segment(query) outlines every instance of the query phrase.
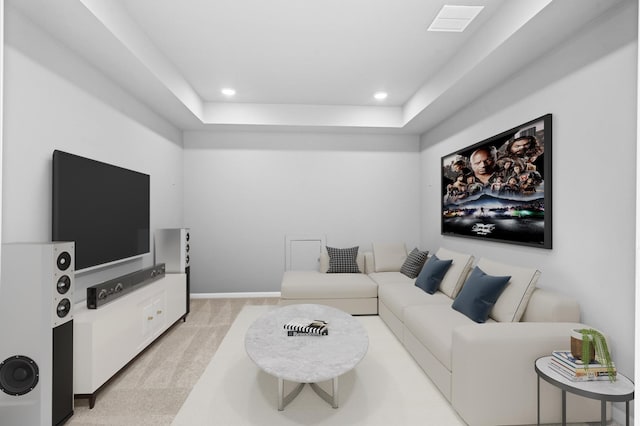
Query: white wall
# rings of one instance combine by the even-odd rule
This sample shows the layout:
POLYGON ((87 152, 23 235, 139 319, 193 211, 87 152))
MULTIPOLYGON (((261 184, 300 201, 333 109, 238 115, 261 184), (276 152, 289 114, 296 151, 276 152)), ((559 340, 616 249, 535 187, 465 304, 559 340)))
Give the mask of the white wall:
MULTIPOLYGON (((2 199, 1 195, 2 191, 2 159, 4 126, 3 121, 4 113, 3 109, 4 103, 4 0, 0 0, 0 21, 2 24, 2 31, 0 31, 0 224, 2 221, 2 199)), ((2 241, 2 231, 0 225, 0 241, 2 241)), ((0 248, 0 255, 1 253, 1 246, 0 248)), ((0 281, 0 287, 2 284, 0 281)), ((0 274, 1 276, 1 269, 0 274)))
POLYGON ((600 329, 609 337, 613 357, 621 372, 630 377, 634 376, 634 331, 635 217, 637 41, 637 2, 627 2, 532 66, 422 137, 422 170, 423 244, 428 248, 442 246, 513 264, 536 267, 543 272, 538 286, 553 289, 577 297, 581 306, 583 322, 600 329), (547 250, 451 237, 440 236, 440 157, 546 113, 553 113, 553 250, 547 250))
MULTIPOLYGON (((640 164, 640 150, 637 149, 640 138, 640 83, 636 89, 636 178, 636 243, 635 260, 637 266, 640 259, 640 217, 637 212, 640 205, 640 174, 637 169, 637 164, 640 164)), ((635 374, 634 383, 639 383, 640 377, 640 315, 638 315, 638 308, 640 305, 640 292, 636 291, 635 298, 635 308, 636 312, 635 323, 635 374)), ((636 266, 635 279, 637 289, 640 284, 640 272, 636 266)), ((640 69, 640 52, 637 59, 637 66, 636 71, 637 81, 640 81, 638 77, 640 69)), ((640 8, 637 15, 637 19, 640 20, 640 8)), ((640 28, 638 28, 637 36, 640 36, 640 28)))
POLYGON ((419 141, 416 136, 362 135, 294 133, 186 132, 184 138, 185 226, 192 228, 192 291, 199 293, 228 292, 258 292, 279 291, 285 264, 285 234, 325 234, 329 246, 344 247, 358 245, 364 250, 370 250, 373 241, 404 241, 410 249, 418 244, 420 237, 420 200, 419 141))
MULTIPOLYGON (((47 241, 51 239, 51 157, 55 148, 149 174, 151 178, 151 228, 182 226, 182 156, 181 133, 124 92, 72 53, 34 27, 11 9, 7 9, 5 58, 3 187, 2 196, 2 242, 24 242, 47 241)), ((153 264, 153 255, 118 266, 77 276, 75 297, 76 301, 84 299, 86 286, 153 264)))

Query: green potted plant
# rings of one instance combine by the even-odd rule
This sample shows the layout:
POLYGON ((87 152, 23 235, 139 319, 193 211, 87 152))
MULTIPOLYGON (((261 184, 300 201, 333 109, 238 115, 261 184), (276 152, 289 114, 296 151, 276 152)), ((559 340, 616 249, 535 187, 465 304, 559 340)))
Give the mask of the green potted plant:
POLYGON ((591 362, 596 361, 606 367, 610 381, 615 381, 616 377, 615 368, 612 361, 605 336, 600 331, 590 328, 584 328, 582 329, 573 329, 571 335, 571 351, 573 356, 577 359, 582 360, 585 370, 591 362))

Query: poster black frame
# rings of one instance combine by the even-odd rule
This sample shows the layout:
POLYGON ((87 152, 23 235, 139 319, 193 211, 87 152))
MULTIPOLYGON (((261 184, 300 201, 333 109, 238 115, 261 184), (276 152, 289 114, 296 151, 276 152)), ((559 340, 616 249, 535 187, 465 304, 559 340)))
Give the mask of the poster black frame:
POLYGON ((441 158, 441 235, 452 236, 548 249, 552 248, 552 114, 546 114, 483 140, 457 150, 441 158), (467 188, 466 195, 452 194, 452 186, 461 174, 465 185, 459 185, 467 188), (515 176, 523 182, 522 187, 507 186, 505 179, 515 176), (508 163, 523 168, 521 175, 516 174, 517 167, 511 167, 513 173, 507 177, 508 163), (518 151, 517 145, 525 143, 523 137, 528 140, 527 147, 518 151), (497 189, 502 182, 510 191, 497 189), (492 170, 489 181, 483 182, 479 178, 487 179, 487 173, 492 170), (490 159, 483 162, 481 158, 483 154, 490 159), (468 190, 473 187, 477 192, 473 194, 468 190), (492 159, 494 164, 492 169, 489 164, 492 159), (496 177, 502 173, 502 181, 496 177), (476 160, 472 166, 471 156, 476 160), (482 185, 482 189, 478 191, 478 185, 482 185))

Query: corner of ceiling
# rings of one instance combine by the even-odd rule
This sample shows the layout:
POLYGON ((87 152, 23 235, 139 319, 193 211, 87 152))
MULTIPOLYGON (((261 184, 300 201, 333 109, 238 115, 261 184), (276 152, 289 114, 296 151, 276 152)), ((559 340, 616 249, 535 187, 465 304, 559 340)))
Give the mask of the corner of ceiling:
POLYGON ((106 2, 94 0, 79 0, 124 46, 169 90, 191 113, 201 121, 203 116, 204 104, 201 98, 176 68, 149 39, 138 27, 126 11, 116 2, 106 2))
MULTIPOLYGON (((476 67, 495 52, 510 38, 521 29, 542 10, 554 0, 539 0, 527 2, 507 2, 484 27, 490 24, 492 28, 481 31, 452 58, 432 79, 427 82, 408 100, 403 109, 404 126, 422 116, 429 115, 432 117, 428 120, 432 124, 442 118, 443 113, 452 112, 440 109, 434 111, 440 100, 448 94, 461 80, 473 74, 476 67)), ((502 63, 496 73, 510 71, 516 64, 506 65, 502 63)), ((481 80, 477 79, 477 86, 484 84, 481 80)))

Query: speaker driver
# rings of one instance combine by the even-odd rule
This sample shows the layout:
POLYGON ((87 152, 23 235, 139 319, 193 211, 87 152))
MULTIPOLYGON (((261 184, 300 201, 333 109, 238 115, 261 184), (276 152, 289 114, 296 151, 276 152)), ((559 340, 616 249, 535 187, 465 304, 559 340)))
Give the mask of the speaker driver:
POLYGON ((64 275, 58 280, 56 288, 59 294, 64 294, 68 292, 71 286, 71 280, 69 276, 68 275, 64 275))
POLYGON ((57 266, 60 270, 64 271, 70 267, 71 263, 71 255, 67 252, 63 252, 58 256, 57 261, 57 266))
POLYGON ((185 236, 187 243, 190 239, 190 234, 188 231, 186 234, 186 238, 185 236))
POLYGON ((0 364, 0 390, 7 394, 15 396, 23 395, 34 389, 38 382, 39 376, 39 370, 37 365, 30 357, 19 355, 8 358, 0 364))
POLYGON ((186 244, 186 252, 188 253, 190 250, 190 245, 188 244, 186 244))
POLYGON ((56 311, 58 317, 63 318, 70 313, 71 305, 70 300, 66 298, 61 301, 58 304, 56 311))

